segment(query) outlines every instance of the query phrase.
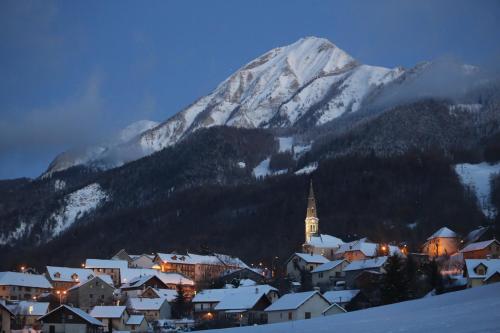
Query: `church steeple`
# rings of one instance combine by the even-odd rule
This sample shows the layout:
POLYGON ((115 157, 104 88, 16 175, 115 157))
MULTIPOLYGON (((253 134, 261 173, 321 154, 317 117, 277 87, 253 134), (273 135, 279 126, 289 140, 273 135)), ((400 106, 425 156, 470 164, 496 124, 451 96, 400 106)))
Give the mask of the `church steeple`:
POLYGON ((313 188, 312 180, 311 179, 308 199, 308 203, 305 222, 305 244, 310 243, 311 237, 319 235, 319 220, 317 217, 316 205, 313 188))
POLYGON ((314 194, 312 180, 310 182, 310 186, 308 200, 308 205, 307 209, 306 218, 308 217, 312 217, 317 218, 316 207, 315 199, 314 194))

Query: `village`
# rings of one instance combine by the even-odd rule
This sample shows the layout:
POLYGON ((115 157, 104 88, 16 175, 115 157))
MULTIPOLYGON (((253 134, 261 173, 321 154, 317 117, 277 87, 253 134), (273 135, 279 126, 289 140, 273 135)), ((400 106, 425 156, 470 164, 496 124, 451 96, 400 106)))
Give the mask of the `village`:
POLYGON ((68 332, 172 332, 267 324, 336 315, 365 308, 500 282, 500 244, 491 227, 480 227, 462 236, 444 226, 428 237, 418 252, 410 252, 405 245, 378 243, 367 238, 346 242, 332 235, 320 234, 319 221, 312 181, 309 190, 305 223, 305 241, 300 252, 292 253, 282 266, 269 268, 262 265, 248 265, 240 259, 227 254, 211 253, 196 254, 191 252, 130 254, 123 248, 110 258, 88 258, 78 267, 46 266, 43 273, 28 267, 19 267, 18 271, 0 272, 0 332, 19 332, 40 331, 49 333, 68 332))

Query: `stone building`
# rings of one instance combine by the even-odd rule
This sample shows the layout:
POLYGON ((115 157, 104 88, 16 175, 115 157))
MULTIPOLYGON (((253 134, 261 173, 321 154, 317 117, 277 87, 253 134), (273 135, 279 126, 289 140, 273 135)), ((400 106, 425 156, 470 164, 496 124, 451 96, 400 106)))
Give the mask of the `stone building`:
POLYGON ((101 276, 96 276, 67 290, 66 302, 85 311, 88 311, 96 306, 107 305, 112 305, 114 302, 114 287, 104 280, 101 276))
POLYGON ((30 300, 37 297, 42 294, 50 292, 52 290, 52 286, 45 276, 43 275, 15 272, 0 272, 0 298, 11 300, 30 300))

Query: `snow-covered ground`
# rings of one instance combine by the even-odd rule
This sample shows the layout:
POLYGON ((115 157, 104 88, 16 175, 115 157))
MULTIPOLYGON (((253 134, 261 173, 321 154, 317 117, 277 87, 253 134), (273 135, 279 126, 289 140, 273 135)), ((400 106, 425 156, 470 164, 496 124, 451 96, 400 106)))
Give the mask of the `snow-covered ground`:
POLYGON ((295 174, 298 175, 309 174, 316 170, 318 166, 318 163, 316 162, 312 162, 314 163, 309 164, 302 168, 296 171, 295 174))
POLYGON ((52 214, 51 219, 57 221, 52 230, 54 237, 72 225, 76 220, 80 218, 85 214, 90 212, 97 208, 102 202, 106 201, 109 197, 102 189, 98 183, 94 183, 87 186, 67 195, 64 199, 65 204, 60 210, 52 214))
POLYGON ((500 172, 500 163, 490 164, 484 162, 477 164, 467 164, 469 163, 455 165, 455 170, 463 184, 470 187, 474 192, 481 208, 485 216, 492 218, 496 215, 496 212, 490 201, 491 197, 491 176, 500 172))
POLYGON ((475 332, 500 332, 500 282, 489 285, 436 296, 428 297, 417 300, 329 316, 310 319, 258 326, 206 331, 207 332, 262 333, 322 333, 343 332, 360 333, 419 332, 432 333, 437 332, 441 333, 448 332, 458 333, 475 332))
POLYGON ((287 152, 291 152, 293 147, 293 137, 280 137, 278 138, 279 144, 279 151, 280 153, 287 152))
POLYGON ((3 245, 8 244, 17 240, 21 238, 27 233, 31 230, 31 226, 27 224, 23 221, 21 221, 19 225, 18 225, 16 229, 8 234, 4 234, 0 235, 0 245, 3 245))
POLYGON ((253 170, 253 174, 255 178, 260 178, 265 177, 271 174, 272 173, 270 169, 269 170, 270 158, 266 158, 266 159, 259 163, 253 170))

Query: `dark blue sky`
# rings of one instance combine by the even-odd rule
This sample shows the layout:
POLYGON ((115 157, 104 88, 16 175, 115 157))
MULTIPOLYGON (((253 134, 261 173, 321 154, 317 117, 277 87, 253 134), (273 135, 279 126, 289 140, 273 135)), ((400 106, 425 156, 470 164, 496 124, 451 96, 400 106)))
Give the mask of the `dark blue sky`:
POLYGON ((274 47, 289 44, 302 37, 312 35, 327 38, 363 63, 386 66, 411 66, 421 61, 450 55, 470 64, 498 63, 500 58, 500 1, 233 1, 55 1, 4 1, 0 1, 0 179, 24 176, 38 176, 57 153, 69 148, 101 140, 115 130, 139 119, 164 120, 200 96, 209 93, 218 83, 247 62, 274 47))

